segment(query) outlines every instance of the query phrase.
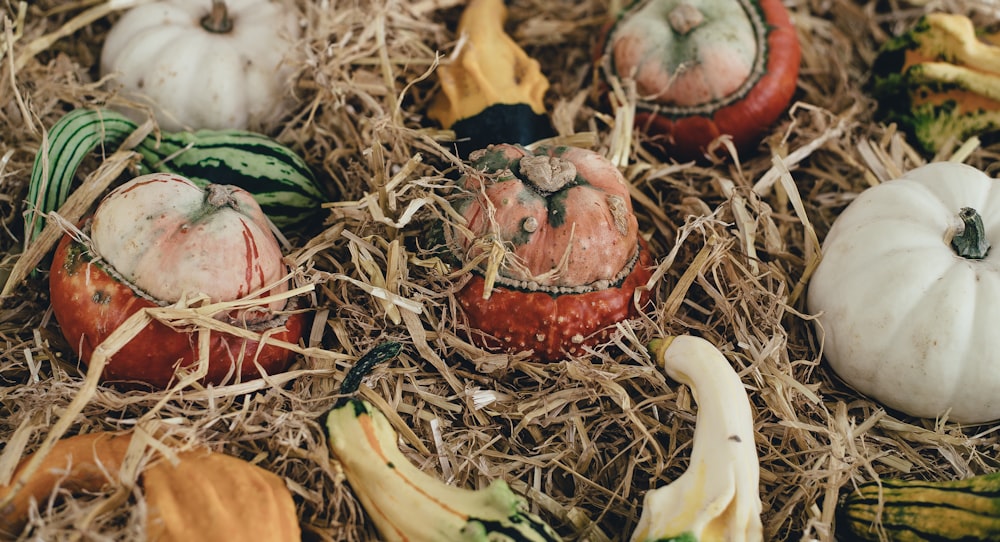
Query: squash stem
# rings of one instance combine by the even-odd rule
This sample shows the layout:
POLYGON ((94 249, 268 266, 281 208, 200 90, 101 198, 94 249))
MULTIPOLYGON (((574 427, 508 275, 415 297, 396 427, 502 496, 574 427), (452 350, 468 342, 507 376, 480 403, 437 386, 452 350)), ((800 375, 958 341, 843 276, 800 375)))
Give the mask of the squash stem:
POLYGON ((963 221, 964 228, 951 239, 951 246, 959 256, 969 259, 981 259, 986 256, 990 248, 990 243, 986 237, 981 215, 974 209, 966 207, 960 210, 959 217, 963 221))
POLYGON ((336 404, 335 408, 338 408, 350 400, 347 396, 355 393, 359 388, 363 378, 369 374, 375 366, 396 357, 402 349, 402 344, 394 341, 387 341, 377 345, 362 356, 348 372, 343 381, 339 392, 344 395, 336 404))
POLYGON ((233 194, 234 186, 217 184, 212 183, 207 185, 204 189, 205 194, 204 203, 200 208, 190 214, 187 219, 191 224, 197 224, 215 215, 220 209, 224 208, 239 209, 238 201, 233 194))
POLYGON ((204 29, 210 32, 223 34, 231 31, 233 27, 232 19, 228 15, 228 10, 224 0, 212 0, 212 8, 208 15, 201 19, 201 24, 204 29))
POLYGON ((577 172, 575 165, 570 161, 562 158, 545 155, 529 155, 521 158, 519 162, 519 169, 522 180, 541 194, 551 194, 563 189, 567 185, 576 180, 577 172))
POLYGON ((237 201, 233 194, 233 188, 227 185, 215 184, 209 184, 206 188, 206 202, 215 210, 224 207, 234 207, 237 201))
POLYGON ((704 23, 704 16, 700 10, 695 6, 686 2, 682 2, 668 14, 668 21, 675 32, 683 36, 687 34, 704 23))

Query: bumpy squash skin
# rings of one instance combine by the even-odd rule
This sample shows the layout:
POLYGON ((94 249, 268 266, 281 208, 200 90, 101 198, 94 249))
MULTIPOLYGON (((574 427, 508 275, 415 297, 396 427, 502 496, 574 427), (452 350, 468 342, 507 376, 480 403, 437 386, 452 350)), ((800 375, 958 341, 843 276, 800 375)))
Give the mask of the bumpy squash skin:
MULTIPOLYGON (((154 301, 141 297, 127 285, 113 277, 99 264, 94 261, 84 245, 65 234, 56 249, 49 280, 52 308, 61 329, 76 354, 87 364, 97 346, 137 311, 158 306, 154 301)), ((175 366, 191 366, 198 361, 198 333, 175 329, 155 321, 149 324, 131 341, 110 358, 103 374, 104 381, 135 384, 143 383, 156 389, 166 388, 174 379, 175 366)), ((255 362, 269 374, 285 371, 294 359, 294 354, 286 349, 212 331, 210 338, 209 367, 203 382, 218 384, 238 378, 243 382, 260 376, 255 362), (237 372, 233 363, 243 352, 244 359, 237 372)), ((291 313, 284 320, 271 323, 274 327, 284 327, 267 335, 274 339, 295 343, 304 335, 307 317, 304 313, 291 313)))
MULTIPOLYGON (((465 177, 463 185, 467 193, 454 201, 454 206, 466 219, 468 228, 480 236, 497 236, 524 265, 526 273, 513 268, 505 269, 504 276, 521 281, 543 280, 545 286, 576 287, 616 277, 634 257, 639 236, 637 220, 632 211, 631 199, 626 182, 615 166, 597 152, 569 146, 540 146, 532 150, 518 145, 499 144, 475 154, 471 164, 479 173, 465 177), (557 187, 553 185, 542 189, 529 179, 528 159, 551 159, 575 169, 575 176, 557 187), (566 264, 557 275, 538 279, 559 266, 564 259, 566 264), (526 226, 526 221, 533 221, 533 227, 526 226)), ((468 240, 461 240, 462 250, 468 256, 476 256, 482 250, 468 240)))
MULTIPOLYGON (((737 149, 744 152, 752 150, 767 131, 787 109, 795 93, 801 58, 801 49, 795 28, 781 0, 747 0, 747 4, 760 12, 766 29, 766 40, 758 44, 766 56, 764 69, 759 73, 757 82, 742 96, 735 94, 719 100, 707 111, 699 111, 706 106, 669 110, 652 103, 638 102, 635 117, 635 126, 648 136, 646 142, 651 149, 663 155, 683 160, 698 159, 704 157, 709 145, 721 135, 729 135, 737 149)), ((608 25, 601 42, 603 46, 596 51, 597 62, 601 62, 618 21, 608 25)))
MULTIPOLYGON (((632 272, 618 285, 602 290, 585 293, 554 296, 545 292, 533 292, 495 286, 489 299, 483 299, 485 279, 477 273, 457 295, 469 322, 486 335, 479 338, 486 347, 514 352, 534 350, 534 358, 550 362, 562 359, 568 354, 580 354, 585 347, 599 344, 608 338, 613 323, 640 316, 632 297, 636 290, 645 285, 652 275, 653 262, 647 248, 643 246, 632 272)), ((649 290, 642 289, 640 295, 638 306, 646 306, 650 297, 649 290)))

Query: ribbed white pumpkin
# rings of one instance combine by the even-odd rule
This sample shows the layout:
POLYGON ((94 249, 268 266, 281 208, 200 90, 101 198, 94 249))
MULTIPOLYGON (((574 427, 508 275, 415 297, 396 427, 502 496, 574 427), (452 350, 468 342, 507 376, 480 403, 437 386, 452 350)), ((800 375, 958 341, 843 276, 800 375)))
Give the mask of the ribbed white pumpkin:
MULTIPOLYGON (((290 62, 294 41, 299 35, 294 7, 290 4, 261 0, 225 0, 217 4, 225 7, 231 27, 228 31, 212 31, 202 22, 213 11, 213 0, 164 0, 138 6, 125 13, 114 25, 105 40, 100 66, 102 75, 113 75, 125 96, 151 106, 162 129, 169 131, 188 129, 263 129, 289 111, 293 68, 290 62)), ((144 120, 139 112, 125 110, 137 120, 144 120)))
POLYGON ((809 283, 808 308, 818 314, 824 337, 824 355, 830 366, 850 386, 889 407, 917 417, 937 417, 947 414, 951 421, 977 423, 1000 419, 1000 270, 1000 247, 993 247, 981 260, 959 256, 950 240, 965 228, 959 216, 962 208, 972 208, 981 215, 986 239, 1000 244, 1000 182, 965 164, 940 162, 917 168, 896 179, 865 190, 835 221, 823 245, 823 259, 809 283))

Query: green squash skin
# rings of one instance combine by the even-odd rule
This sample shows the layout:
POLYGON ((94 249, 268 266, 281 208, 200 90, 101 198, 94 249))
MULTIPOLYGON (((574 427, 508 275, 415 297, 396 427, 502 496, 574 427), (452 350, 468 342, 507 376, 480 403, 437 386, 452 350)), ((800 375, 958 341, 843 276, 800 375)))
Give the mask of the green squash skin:
POLYGON ((881 480, 881 499, 878 482, 869 482, 861 485, 845 497, 838 508, 838 526, 854 540, 880 541, 880 531, 875 526, 877 521, 887 540, 898 542, 918 541, 985 540, 1000 540, 1000 472, 958 480, 932 482, 895 480, 881 480), (882 504, 881 515, 879 511, 880 499, 882 504))
MULTIPOLYGON (((263 135, 238 130, 167 134, 150 134, 133 149, 142 157, 137 174, 165 172, 183 175, 202 187, 210 183, 235 185, 250 192, 278 229, 303 227, 317 221, 324 202, 328 200, 307 163, 290 149, 263 135)), ((109 110, 77 109, 64 115, 50 130, 48 153, 38 152, 34 164, 26 202, 41 213, 57 210, 69 197, 79 166, 87 156, 100 146, 106 154, 130 137, 139 126, 123 115, 109 110)), ((26 243, 34 239, 44 228, 44 220, 39 213, 29 212, 26 216, 26 243)))
POLYGON ((910 136, 915 147, 927 154, 934 154, 949 141, 961 142, 975 135, 986 135, 1000 130, 1000 111, 980 110, 962 113, 958 103, 950 99, 938 105, 927 103, 918 105, 915 98, 922 96, 969 90, 958 81, 952 82, 935 80, 927 76, 921 66, 914 65, 904 70, 907 52, 921 49, 929 56, 937 56, 941 62, 954 62, 955 58, 942 44, 935 42, 930 23, 922 17, 910 30, 892 38, 884 44, 872 65, 872 76, 867 85, 868 90, 877 101, 876 118, 885 123, 895 123, 910 136))
POLYGON ((140 174, 155 172, 171 172, 187 177, 200 186, 209 183, 234 185, 250 192, 263 210, 279 228, 296 226, 315 218, 322 203, 328 199, 319 187, 310 167, 295 153, 265 136, 248 132, 203 130, 196 132, 185 132, 163 135, 159 141, 146 139, 136 149, 143 157, 139 170, 140 174))

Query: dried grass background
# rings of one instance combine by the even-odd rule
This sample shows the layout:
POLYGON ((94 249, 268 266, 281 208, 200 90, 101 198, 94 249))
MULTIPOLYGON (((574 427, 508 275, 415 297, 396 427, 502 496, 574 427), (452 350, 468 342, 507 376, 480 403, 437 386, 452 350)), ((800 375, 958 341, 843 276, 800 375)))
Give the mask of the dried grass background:
MULTIPOLYGON (((587 355, 545 366, 524 357, 485 353, 465 341, 453 294, 461 281, 423 246, 428 226, 441 219, 455 164, 442 133, 422 114, 437 88, 433 68, 455 49, 459 0, 297 0, 304 28, 294 90, 302 105, 273 136, 302 154, 337 195, 324 224, 289 239, 289 253, 314 285, 315 321, 306 351, 290 372, 257 382, 209 388, 192 385, 154 394, 84 387, 85 369, 73 357, 49 310, 45 275, 29 278, 0 307, 0 484, 8 483, 14 464, 40 445, 62 418, 69 433, 139 429, 183 447, 205 446, 247 459, 284 477, 294 495, 306 540, 376 540, 376 532, 329 457, 320 418, 333 403, 343 375, 356 358, 382 340, 402 341, 404 354, 368 377, 362 395, 384 409, 401 433, 404 452, 413 462, 454 485, 473 488, 502 477, 568 540, 627 540, 639 517, 642 494, 675 478, 686 468, 697 409, 689 390, 667 379, 645 354, 646 341, 662 334, 698 333, 718 344, 742 376, 755 411, 766 540, 836 540, 834 510, 839 493, 876 476, 948 479, 997 470, 998 437, 991 426, 963 427, 944 421, 910 419, 885 410, 844 387, 821 361, 820 341, 802 296, 821 242, 836 214, 861 190, 929 160, 913 151, 896 129, 873 121, 874 102, 863 90, 878 46, 927 11, 969 13, 981 24, 995 26, 1000 14, 996 0, 785 0, 802 42, 803 58, 796 102, 756 153, 710 165, 663 162, 631 144, 624 171, 632 186, 640 226, 658 261, 652 313, 622 325, 611 341, 587 355), (82 396, 82 413, 69 408, 82 396)), ((104 34, 118 15, 113 12, 75 30, 66 25, 85 10, 109 7, 98 1, 2 1, 0 45, 0 271, 8 273, 21 252, 23 197, 43 131, 70 109, 115 102, 98 81, 96 65, 104 34), (61 40, 43 38, 71 29, 61 40)), ((600 109, 591 92, 591 48, 600 28, 621 3, 592 0, 513 0, 508 31, 541 65, 552 84, 546 100, 558 130, 603 153, 623 150, 612 112, 600 109)), ((146 510, 138 488, 124 505, 111 504, 111 493, 42 502, 24 538, 118 540, 140 539, 146 510)), ((974 148, 966 161, 996 175, 998 146, 974 148)))

